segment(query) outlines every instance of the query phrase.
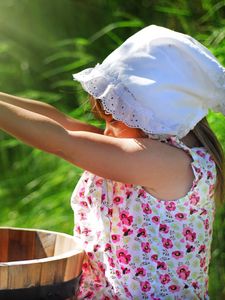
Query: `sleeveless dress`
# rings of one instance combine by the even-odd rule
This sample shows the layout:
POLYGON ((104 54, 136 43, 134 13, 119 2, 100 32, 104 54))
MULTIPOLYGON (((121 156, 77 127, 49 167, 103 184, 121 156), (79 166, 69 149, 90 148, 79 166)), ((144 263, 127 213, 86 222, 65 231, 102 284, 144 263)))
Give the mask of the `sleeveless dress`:
POLYGON ((195 178, 190 190, 184 197, 173 200, 161 200, 154 197, 140 186, 122 183, 102 178, 86 171, 82 175, 71 197, 71 203, 75 218, 74 236, 84 249, 87 255, 82 267, 82 274, 77 299, 112 300, 110 299, 125 300, 129 299, 136 300, 145 299, 160 300, 209 299, 208 290, 208 271, 211 255, 211 247, 215 209, 215 204, 213 195, 216 178, 216 166, 211 156, 204 147, 190 148, 185 145, 175 136, 165 141, 176 147, 180 148, 189 153, 193 160, 191 164, 195 178))

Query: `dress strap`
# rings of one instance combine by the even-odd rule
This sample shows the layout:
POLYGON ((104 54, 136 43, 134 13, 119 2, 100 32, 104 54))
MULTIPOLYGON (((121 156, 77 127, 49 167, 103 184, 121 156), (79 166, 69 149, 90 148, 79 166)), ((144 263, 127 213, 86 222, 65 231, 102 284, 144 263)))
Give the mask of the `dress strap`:
POLYGON ((195 147, 191 148, 186 145, 176 136, 172 136, 170 137, 166 140, 164 141, 166 142, 183 149, 187 152, 191 153, 189 154, 194 154, 195 156, 196 150, 206 149, 203 147, 195 147))
POLYGON ((191 166, 195 176, 195 179, 196 183, 201 179, 202 175, 200 171, 200 170, 205 164, 205 166, 207 170, 206 163, 205 157, 210 154, 208 154, 205 147, 195 147, 191 148, 186 145, 176 136, 171 136, 173 137, 169 137, 165 142, 170 144, 181 149, 182 149, 190 155, 192 159, 191 166))

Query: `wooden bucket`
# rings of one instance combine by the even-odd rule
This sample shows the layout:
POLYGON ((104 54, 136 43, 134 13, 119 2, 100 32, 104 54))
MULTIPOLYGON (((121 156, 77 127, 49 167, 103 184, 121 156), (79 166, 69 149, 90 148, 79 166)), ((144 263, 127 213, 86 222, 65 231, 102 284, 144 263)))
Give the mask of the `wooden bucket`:
POLYGON ((84 255, 84 251, 78 247, 73 237, 67 234, 42 230, 0 227, 0 300, 40 300, 48 299, 55 300, 68 299, 72 300, 77 299, 75 295, 78 288, 84 255))

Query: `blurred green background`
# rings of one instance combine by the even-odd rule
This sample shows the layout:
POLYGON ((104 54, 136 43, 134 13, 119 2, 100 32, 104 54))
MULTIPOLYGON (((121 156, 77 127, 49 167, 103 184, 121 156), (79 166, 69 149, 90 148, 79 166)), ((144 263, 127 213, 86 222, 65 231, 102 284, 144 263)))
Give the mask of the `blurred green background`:
MULTIPOLYGON (((123 41, 132 34, 146 25, 155 24, 163 26, 192 35, 210 49, 225 66, 225 1, 205 0, 188 1, 182 0, 173 1, 159 0, 131 0, 127 1, 115 0, 108 1, 100 0, 1 0, 0 5, 0 91, 7 93, 48 102, 64 112, 72 116, 96 125, 103 126, 91 116, 86 95, 78 84, 72 80, 72 74, 84 68, 93 66, 104 58, 123 41)), ((37 228, 73 233, 73 213, 70 207, 70 197, 82 171, 63 160, 24 145, 7 134, 0 132, 0 205, 1 211, 0 226, 9 226, 37 228)), ((209 294, 212 300, 225 299, 225 204, 217 207, 210 269, 209 294)), ((208 117, 209 122, 225 149, 225 118, 220 114, 210 113, 208 117)))

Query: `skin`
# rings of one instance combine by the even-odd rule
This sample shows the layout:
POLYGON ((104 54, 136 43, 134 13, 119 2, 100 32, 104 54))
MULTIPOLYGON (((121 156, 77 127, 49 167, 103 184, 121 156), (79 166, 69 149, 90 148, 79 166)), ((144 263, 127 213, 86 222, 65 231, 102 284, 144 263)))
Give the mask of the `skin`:
POLYGON ((101 177, 121 182, 143 186, 148 192, 162 200, 173 200, 185 195, 189 190, 192 184, 194 177, 190 163, 192 160, 190 156, 182 150, 172 146, 146 137, 140 129, 130 128, 121 122, 113 120, 110 115, 105 116, 106 126, 104 132, 100 129, 71 118, 65 115, 49 105, 46 105, 39 101, 21 98, 6 94, 0 92, 0 129, 20 140, 26 144, 62 158, 72 164, 89 171, 101 177))

